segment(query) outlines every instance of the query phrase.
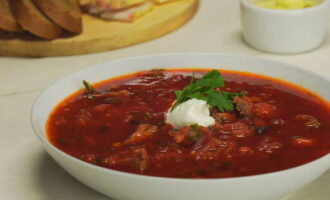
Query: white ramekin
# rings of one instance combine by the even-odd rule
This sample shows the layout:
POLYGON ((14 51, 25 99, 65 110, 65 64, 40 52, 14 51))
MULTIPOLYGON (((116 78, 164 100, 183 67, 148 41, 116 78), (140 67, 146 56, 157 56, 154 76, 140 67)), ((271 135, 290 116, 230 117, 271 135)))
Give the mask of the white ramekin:
POLYGON ((309 8, 285 10, 263 8, 255 5, 252 2, 257 0, 240 0, 241 4, 241 17, 243 37, 246 43, 252 47, 262 51, 285 54, 300 53, 314 49, 320 46, 323 42, 326 34, 329 18, 328 19, 330 0, 320 0, 319 4, 309 8))

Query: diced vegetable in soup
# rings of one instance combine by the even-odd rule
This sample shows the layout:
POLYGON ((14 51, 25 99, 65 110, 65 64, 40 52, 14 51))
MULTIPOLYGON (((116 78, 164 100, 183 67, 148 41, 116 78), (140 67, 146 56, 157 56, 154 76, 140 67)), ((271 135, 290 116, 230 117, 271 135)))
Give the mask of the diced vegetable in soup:
POLYGON ((217 178, 236 177, 268 173, 295 167, 319 158, 330 152, 330 108, 327 102, 314 94, 301 88, 282 81, 263 76, 248 73, 229 71, 222 71, 195 69, 186 69, 164 70, 157 69, 135 73, 107 80, 93 85, 84 80, 85 87, 63 100, 53 111, 49 117, 47 131, 50 142, 65 153, 92 164, 111 169, 138 174, 163 177, 188 178, 217 178), (202 117, 208 120, 203 126, 202 117), (171 116, 171 120, 166 119, 171 116))

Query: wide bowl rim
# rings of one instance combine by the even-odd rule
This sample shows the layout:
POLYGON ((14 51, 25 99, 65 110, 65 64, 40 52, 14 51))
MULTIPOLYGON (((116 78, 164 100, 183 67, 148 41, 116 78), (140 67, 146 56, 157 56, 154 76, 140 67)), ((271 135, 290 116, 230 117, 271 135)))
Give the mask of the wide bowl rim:
MULTIPOLYGON (((36 122, 36 118, 37 114, 35 111, 37 109, 39 101, 41 101, 43 97, 49 89, 53 87, 57 84, 69 78, 77 73, 87 72, 88 71, 103 67, 104 65, 111 64, 118 62, 124 62, 137 59, 146 59, 154 57, 165 56, 178 56, 182 55, 189 56, 199 55, 206 56, 218 56, 233 57, 241 59, 246 59, 258 61, 280 65, 284 65, 291 68, 311 75, 322 79, 330 84, 330 79, 324 77, 319 74, 303 69, 294 65, 265 58, 256 57, 241 55, 223 53, 201 52, 178 52, 174 53, 163 53, 146 55, 123 58, 112 60, 105 62, 93 65, 66 75, 50 84, 47 88, 42 91, 35 100, 32 106, 30 116, 32 128, 35 134, 39 139, 43 145, 46 151, 49 151, 45 147, 46 146, 58 154, 75 163, 79 165, 83 165, 85 167, 92 168, 92 170, 97 170, 103 173, 116 175, 121 176, 125 176, 129 178, 142 179, 146 179, 158 181, 191 182, 191 183, 196 182, 200 183, 205 182, 228 182, 244 180, 249 180, 259 178, 265 178, 273 176, 276 176, 294 171, 316 163, 326 159, 330 159, 330 153, 323 156, 307 163, 298 166, 283 170, 268 173, 238 177, 220 178, 195 179, 183 178, 157 177, 157 176, 143 175, 119 171, 99 166, 83 161, 64 152, 59 149, 49 142, 46 136, 41 136, 46 134, 45 131, 39 132, 36 122)), ((134 73, 134 71, 122 73, 124 75, 130 73, 134 73)), ((328 168, 330 169, 330 164, 328 168)))

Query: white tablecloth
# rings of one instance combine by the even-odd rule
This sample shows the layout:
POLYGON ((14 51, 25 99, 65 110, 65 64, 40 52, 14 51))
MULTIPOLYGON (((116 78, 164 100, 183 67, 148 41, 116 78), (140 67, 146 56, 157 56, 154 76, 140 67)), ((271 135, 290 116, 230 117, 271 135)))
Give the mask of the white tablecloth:
MULTIPOLYGON (((109 199, 90 189, 77 181, 58 166, 46 153, 32 130, 30 123, 30 110, 33 102, 40 92, 56 80, 68 74, 95 64, 111 60, 125 57, 149 54, 171 52, 183 52, 192 51, 230 53, 269 58, 293 64, 326 77, 330 79, 330 34, 328 34, 325 43, 319 48, 311 52, 295 55, 276 55, 259 52, 245 45, 241 38, 240 32, 239 5, 238 0, 203 0, 197 14, 188 24, 166 36, 141 44, 109 52, 77 56, 46 58, 28 58, 0 57, 0 195, 0 199, 13 200, 94 200, 109 199)), ((289 200, 330 200, 330 171, 313 183, 284 199, 289 200)))

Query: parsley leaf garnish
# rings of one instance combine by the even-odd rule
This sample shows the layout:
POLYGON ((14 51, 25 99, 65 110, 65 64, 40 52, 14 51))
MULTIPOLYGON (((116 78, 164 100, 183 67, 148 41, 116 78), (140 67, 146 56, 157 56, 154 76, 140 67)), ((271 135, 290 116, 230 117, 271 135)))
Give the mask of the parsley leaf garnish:
POLYGON ((212 107, 217 107, 221 112, 230 111, 234 109, 233 98, 236 96, 243 96, 243 93, 232 93, 219 90, 216 88, 224 87, 224 80, 219 71, 213 70, 205 74, 200 80, 196 80, 193 74, 190 84, 181 90, 175 90, 176 100, 171 110, 174 110, 177 106, 186 101, 193 98, 207 101, 208 104, 212 107))
POLYGON ((88 82, 86 80, 82 80, 84 81, 82 82, 84 86, 87 93, 87 98, 92 100, 93 99, 94 99, 93 93, 97 92, 96 91, 94 87, 88 82))
POLYGON ((96 91, 94 87, 88 82, 85 80, 83 80, 83 84, 85 88, 88 93, 92 93, 96 91))

